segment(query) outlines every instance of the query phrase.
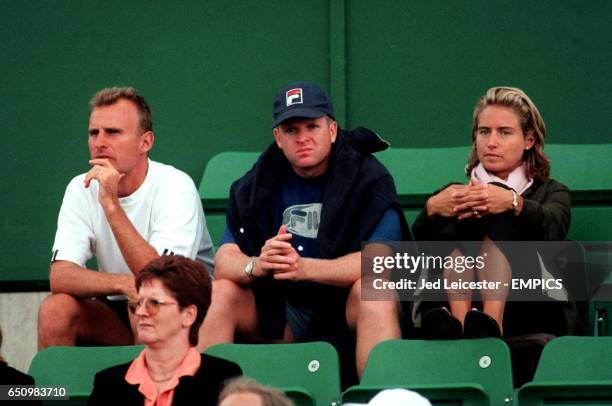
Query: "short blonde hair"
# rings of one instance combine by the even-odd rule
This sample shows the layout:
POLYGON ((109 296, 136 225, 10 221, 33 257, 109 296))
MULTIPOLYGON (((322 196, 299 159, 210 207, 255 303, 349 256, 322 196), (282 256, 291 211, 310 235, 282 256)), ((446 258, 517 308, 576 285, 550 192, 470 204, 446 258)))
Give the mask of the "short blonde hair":
POLYGON ((141 130, 145 132, 153 130, 152 115, 150 108, 144 97, 140 95, 136 89, 132 87, 112 87, 108 88, 105 88, 97 92, 90 101, 90 106, 93 108, 112 105, 122 99, 129 100, 135 104, 139 113, 141 130))
POLYGON ((252 393, 258 395, 262 400, 262 404, 265 406, 294 406, 293 402, 281 391, 277 389, 263 385, 250 378, 238 377, 228 381, 219 396, 218 403, 221 403, 223 400, 231 395, 241 393, 252 393))

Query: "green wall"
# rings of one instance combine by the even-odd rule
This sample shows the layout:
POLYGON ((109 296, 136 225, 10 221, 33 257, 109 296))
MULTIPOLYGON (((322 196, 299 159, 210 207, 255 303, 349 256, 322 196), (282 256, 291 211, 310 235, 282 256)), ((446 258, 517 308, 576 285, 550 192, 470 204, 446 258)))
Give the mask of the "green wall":
POLYGON ((188 172, 197 184, 208 158, 223 150, 261 150, 270 140, 271 102, 277 89, 290 80, 315 80, 332 93, 341 125, 349 127, 361 125, 372 127, 398 147, 462 146, 468 142, 472 106, 487 87, 504 84, 523 87, 533 98, 547 121, 551 143, 607 143, 612 121, 612 3, 605 1, 428 1, 321 0, 227 1, 14 1, 0 0, 0 115, 2 216, 0 222, 0 284, 7 289, 8 281, 45 280, 57 216, 65 186, 72 177, 87 170, 86 130, 88 118, 88 99, 100 88, 113 85, 134 85, 147 97, 153 109, 156 141, 152 157, 188 172))

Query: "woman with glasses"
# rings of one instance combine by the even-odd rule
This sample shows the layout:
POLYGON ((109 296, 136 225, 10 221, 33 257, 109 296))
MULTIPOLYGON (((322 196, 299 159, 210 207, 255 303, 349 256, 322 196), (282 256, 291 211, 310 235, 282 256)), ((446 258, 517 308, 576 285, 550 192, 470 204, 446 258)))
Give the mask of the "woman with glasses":
POLYGON ((229 378, 241 375, 241 369, 234 363, 208 355, 200 354, 195 348, 198 341, 198 332, 210 303, 211 291, 211 280, 204 265, 181 256, 163 256, 150 263, 136 275, 137 302, 128 304, 135 321, 137 341, 146 347, 135 360, 129 363, 109 368, 96 374, 93 391, 89 400, 89 405, 106 405, 111 404, 157 406, 194 404, 215 405, 224 381, 229 378))

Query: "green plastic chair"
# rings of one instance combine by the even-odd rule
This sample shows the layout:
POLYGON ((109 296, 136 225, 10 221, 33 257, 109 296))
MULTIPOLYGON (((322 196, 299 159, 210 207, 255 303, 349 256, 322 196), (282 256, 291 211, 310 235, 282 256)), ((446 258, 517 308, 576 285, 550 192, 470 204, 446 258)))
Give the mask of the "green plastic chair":
POLYGON ((205 202, 205 209, 216 209, 225 210, 229 195, 230 186, 236 180, 244 175, 253 166, 261 152, 233 151, 226 151, 218 154, 212 157, 208 162, 204 170, 198 190, 200 198, 205 202))
POLYGON ((424 203, 434 191, 450 182, 465 182, 464 170, 469 154, 470 148, 466 146, 459 147, 433 148, 391 148, 375 155, 385 166, 393 176, 398 194, 403 207, 422 208, 424 203))
POLYGON ((256 161, 260 153, 259 152, 227 151, 214 156, 209 160, 205 168, 198 188, 199 194, 205 210, 207 227, 212 239, 215 244, 219 244, 225 228, 227 203, 229 198, 229 193, 231 184, 246 173, 253 165, 256 161))
POLYGON ((38 352, 32 360, 28 373, 34 377, 37 386, 57 386, 66 388, 69 396, 69 401, 45 402, 45 404, 80 405, 85 405, 93 387, 94 376, 99 371, 112 366, 128 362, 135 358, 142 351, 143 346, 81 347, 54 346, 38 352))
MULTIPOLYGON (((609 231, 612 220, 612 184, 609 180, 609 174, 612 169, 612 162, 609 158, 612 154, 612 143, 606 144, 548 144, 545 150, 553 161, 552 176, 568 186, 572 194, 573 206, 570 239, 584 241, 611 241, 612 237, 609 231)), ((465 182, 464 170, 470 150, 469 146, 453 147, 415 148, 391 148, 375 155, 387 168, 394 178, 397 191, 404 209, 412 209, 409 218, 410 222, 414 220, 414 213, 421 209, 426 200, 435 190, 452 181, 465 182)), ((261 152, 243 151, 227 151, 214 156, 207 163, 199 185, 199 194, 204 203, 206 214, 225 214, 226 207, 231 183, 246 173, 253 166, 261 152)))
POLYGON ((341 392, 340 385, 340 375, 338 355, 334 347, 327 343, 321 342, 282 344, 219 344, 208 349, 205 353, 236 362, 241 367, 244 375, 252 378, 263 384, 272 386, 283 390, 294 402, 298 406, 318 406, 329 405, 338 400, 341 392))
POLYGON ((433 341, 427 340, 391 340, 380 343, 370 353, 360 384, 349 388, 343 395, 343 402, 367 403, 379 390, 393 388, 403 388, 416 391, 437 404, 488 405, 500 405, 511 404, 513 395, 512 373, 509 349, 502 340, 490 338, 485 339, 433 341))
POLYGON ((545 346, 538 364, 533 381, 522 386, 518 393, 519 405, 546 405, 550 404, 591 405, 612 404, 612 337, 580 337, 566 336, 554 339, 545 346))

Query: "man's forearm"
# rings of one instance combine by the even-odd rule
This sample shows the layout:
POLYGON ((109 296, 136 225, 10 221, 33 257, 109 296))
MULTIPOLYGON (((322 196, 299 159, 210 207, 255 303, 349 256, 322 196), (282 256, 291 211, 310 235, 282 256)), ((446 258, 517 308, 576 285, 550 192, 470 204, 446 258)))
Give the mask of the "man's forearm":
POLYGON ((224 244, 220 247, 215 256, 215 277, 218 279, 226 279, 231 280, 242 285, 249 285, 253 279, 262 276, 261 272, 255 261, 252 276, 250 278, 245 272, 245 266, 251 258, 242 253, 236 244, 229 244, 224 244))
POLYGON ((126 295, 130 296, 135 290, 133 276, 124 274, 111 274, 98 272, 86 269, 68 261, 57 261, 51 265, 50 278, 50 285, 52 293, 64 293, 83 298, 110 295, 126 295))
POLYGON ((323 284, 345 287, 349 287, 360 278, 361 266, 361 252, 359 251, 334 259, 324 259, 302 258, 300 266, 304 268, 304 279, 323 284))
MULTIPOLYGON (((323 284, 345 287, 350 286, 360 278, 361 260, 361 252, 356 252, 334 259, 324 259, 300 258, 297 272, 298 278, 289 280, 307 280, 323 284)), ((285 271, 281 269, 277 271, 271 270, 262 270, 260 261, 257 257, 254 263, 252 277, 247 276, 244 269, 250 258, 242 253, 236 244, 224 244, 219 249, 215 258, 215 270, 217 279, 228 279, 243 285, 249 285, 253 279, 264 277, 275 277, 274 274, 282 275, 285 271)))
POLYGON ((126 263, 134 275, 138 272, 147 264, 152 260, 159 257, 157 252, 137 231, 119 204, 118 203, 104 208, 107 219, 119 248, 126 263))

